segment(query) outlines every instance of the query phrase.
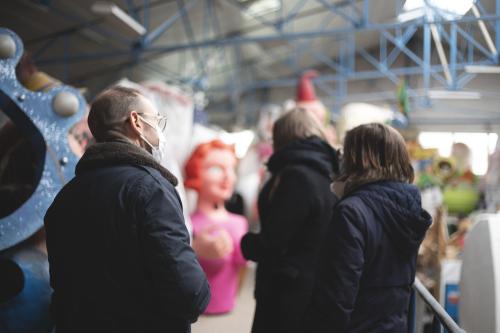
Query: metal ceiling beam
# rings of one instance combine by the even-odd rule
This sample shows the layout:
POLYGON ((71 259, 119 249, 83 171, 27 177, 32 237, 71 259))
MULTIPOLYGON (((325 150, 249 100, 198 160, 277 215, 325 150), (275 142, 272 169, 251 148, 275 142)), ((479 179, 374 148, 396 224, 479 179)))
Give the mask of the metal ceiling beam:
MULTIPOLYGON (((181 13, 181 17, 185 34, 187 38, 190 43, 195 43, 196 41, 194 35, 193 29, 189 17, 189 13, 183 0, 176 0, 178 8, 181 13)), ((201 72, 204 72, 205 68, 200 52, 198 48, 191 49, 194 60, 201 72)))
MULTIPOLYGON (((389 30, 405 27, 412 24, 408 23, 389 23, 387 24, 372 24, 365 26, 354 28, 343 28, 298 32, 292 32, 280 34, 274 34, 258 36, 249 36, 245 37, 241 36, 231 37, 220 39, 214 39, 202 41, 195 43, 183 43, 170 45, 151 47, 144 50, 146 52, 170 52, 192 48, 223 46, 238 44, 267 42, 285 40, 305 39, 331 36, 344 34, 359 33, 370 31, 386 32, 389 30)), ((458 23, 477 22, 478 18, 468 16, 460 19, 452 20, 444 22, 440 20, 436 21, 420 21, 414 24, 419 27, 427 26, 431 24, 445 24, 458 23)), ((500 15, 489 15, 481 17, 482 20, 491 21, 500 20, 500 15)), ((403 42, 397 42, 400 44, 403 42)))
MULTIPOLYGON (((150 8, 151 10, 150 1, 148 0, 144 0, 143 11, 143 18, 142 25, 145 27, 146 31, 149 31, 150 25, 150 8)), ((138 22, 140 22, 139 20, 138 22)))
MULTIPOLYGON (((401 40, 397 41, 388 31, 409 24, 392 24, 372 24, 364 27, 354 28, 329 29, 316 31, 298 32, 257 36, 240 37, 240 36, 221 39, 213 39, 194 42, 196 43, 184 43, 162 46, 154 46, 146 48, 142 51, 145 53, 162 54, 187 50, 193 48, 201 48, 227 46, 239 44, 268 42, 272 41, 287 40, 306 39, 353 33, 361 33, 367 31, 377 31, 382 33, 392 41, 396 41, 398 47, 417 62, 421 62, 418 58, 414 56, 414 53, 405 46, 401 40)), ((123 50, 114 52, 89 53, 71 57, 69 62, 79 62, 99 58, 103 59, 118 56, 126 56, 130 54, 130 50, 123 50)), ((436 22, 443 24, 459 23, 476 22, 478 19, 474 17, 465 17, 460 19, 452 20, 446 22, 438 21, 421 21, 415 24, 420 28, 428 26, 436 22)), ((54 59, 41 60, 40 64, 46 65, 57 64, 61 62, 62 58, 52 58, 54 59)), ((490 21, 500 20, 500 15, 489 15, 480 18, 483 20, 490 21)))
POLYGON ((132 16, 137 22, 141 22, 141 20, 137 9, 134 5, 133 0, 126 0, 127 10, 127 11, 131 17, 132 16))
POLYGON ((397 85, 399 82, 399 78, 387 68, 388 67, 384 65, 384 62, 379 62, 376 58, 371 55, 365 50, 359 46, 358 50, 359 54, 372 65, 376 68, 377 68, 379 72, 383 74, 388 78, 395 84, 397 85))
MULTIPOLYGON (((321 4, 328 10, 333 12, 337 14, 343 18, 355 27, 363 25, 363 17, 356 18, 344 13, 343 8, 337 4, 332 3, 326 0, 316 0, 317 2, 321 4)), ((355 7, 355 6, 354 2, 350 1, 349 3, 355 7)), ((352 7, 347 7, 350 8, 352 7)))
MULTIPOLYGON (((139 46, 139 52, 145 56, 152 56, 181 51, 194 51, 204 48, 222 50, 226 47, 239 48, 242 44, 278 41, 294 42, 302 40, 309 44, 316 38, 337 36, 342 40, 337 60, 309 46, 307 53, 329 68, 316 80, 319 88, 341 100, 347 96, 347 82, 353 80, 386 78, 395 84, 399 84, 400 76, 423 75, 423 90, 427 91, 435 81, 450 89, 458 89, 468 82, 473 76, 459 72, 468 64, 496 64, 498 56, 486 48, 470 33, 461 28, 458 24, 485 22, 495 22, 494 27, 500 27, 500 0, 497 0, 497 10, 495 15, 467 16, 452 20, 445 20, 437 16, 431 20, 424 18, 410 22, 374 23, 368 21, 369 0, 363 0, 361 13, 354 0, 343 1, 344 7, 341 11, 336 4, 332 4, 323 0, 316 0, 337 15, 346 19, 346 26, 332 29, 317 28, 309 31, 285 31, 282 24, 299 16, 299 11, 308 0, 299 0, 291 10, 275 21, 260 20, 263 26, 274 27, 274 33, 254 36, 233 35, 222 38, 210 38, 204 33, 201 40, 195 41, 191 25, 188 19, 188 5, 178 0, 180 10, 148 35, 139 46), (442 76, 443 66, 432 65, 432 53, 431 26, 434 31, 434 35, 438 34, 449 48, 450 75, 447 80, 442 76), (158 46, 150 44, 169 29, 178 18, 182 18, 188 42, 158 46), (356 49, 356 35, 370 31, 378 33, 381 42, 377 50, 356 49), (421 56, 409 43, 418 30, 423 31, 423 51, 421 56), (411 60, 418 66, 394 68, 397 58, 402 55, 411 60), (458 47, 457 38, 464 39, 468 49, 468 57, 463 57, 458 47), (356 64, 361 58, 377 70, 360 70, 356 64), (337 85, 335 92, 324 83, 333 82, 337 85), (388 54, 387 42, 391 43, 394 47, 388 54), (344 16, 353 14, 350 20, 344 16), (449 36, 446 30, 447 26, 450 31, 449 36)), ((296 78, 285 78, 281 79, 238 83, 238 94, 249 90, 295 84, 296 78)), ((66 63, 118 57, 128 57, 130 50, 116 51, 65 57, 66 63)), ((303 70, 290 60, 289 65, 295 74, 303 70)), ((214 91, 218 90, 234 91, 234 86, 229 85, 212 89, 214 91)), ((40 64, 50 65, 62 59, 50 59, 40 64)), ((239 60, 235 62, 237 71, 241 71, 243 63, 239 60)), ((495 43, 500 43, 500 29, 496 33, 495 43)), ((446 56, 446 64, 449 56, 441 52, 441 59, 446 56)), ((197 55, 198 62, 206 62, 205 56, 203 60, 197 55)), ((234 5, 234 1, 226 0, 234 5)), ((306 52, 300 52, 301 57, 306 52)))
MULTIPOLYGON (((81 82, 89 78, 115 72, 127 66, 132 66, 136 65, 140 55, 140 61, 150 61, 156 58, 163 56, 163 53, 153 53, 143 54, 140 49, 145 47, 140 44, 136 44, 131 51, 123 50, 117 53, 107 51, 103 53, 89 55, 89 57, 85 57, 85 55, 81 55, 82 57, 68 59, 68 61, 92 61, 101 58, 105 60, 106 58, 127 56, 127 51, 135 55, 130 59, 115 65, 109 66, 105 69, 101 69, 97 71, 92 71, 74 78, 73 78, 75 82, 81 82)), ((255 32, 263 28, 265 26, 259 24, 258 26, 247 27, 242 30, 232 31, 225 33, 228 36, 238 36, 242 34, 255 32)), ((319 14, 325 12, 319 7, 302 11, 297 15, 297 19, 319 14)), ((216 11, 214 6, 212 5, 214 9, 211 17, 218 27, 218 20, 216 17, 216 11)), ((351 0, 347 1, 343 1, 336 3, 339 5, 353 3, 361 0, 351 0)), ((155 1, 151 3, 151 8, 154 6, 165 3, 165 1, 155 1)), ((82 27, 77 27, 70 32, 66 31, 62 33, 70 33, 78 31, 82 27)), ((215 36, 221 36, 220 28, 213 30, 216 32, 215 36)), ((50 66, 51 60, 42 62, 50 66)), ((225 46, 218 46, 217 49, 221 49, 225 46)), ((211 4, 214 0, 207 0, 211 4)), ((93 25, 98 23, 92 22, 93 25)), ((367 2, 370 0, 363 0, 367 2)), ((56 61, 60 61, 57 58, 56 61)))
MULTIPOLYGON (((99 19, 88 20, 65 29, 57 31, 55 31, 43 36, 27 40, 23 43, 27 46, 48 40, 50 40, 55 37, 65 36, 64 35, 77 33, 86 28, 91 28, 105 21, 103 18, 97 18, 99 19)), ((158 6, 169 2, 173 0, 157 0, 149 2, 149 6, 150 10, 158 6)), ((134 11, 139 12, 140 10, 144 10, 143 6, 133 6, 132 2, 132 8, 128 7, 128 12, 134 11)), ((138 22, 141 20, 139 18, 138 22)))
MULTIPOLYGON (((406 45, 415 34, 418 30, 417 26, 413 25, 409 25, 411 26, 408 26, 403 34, 400 38, 402 44, 406 45)), ((385 65, 389 67, 390 67, 401 53, 401 49, 396 47, 397 48, 394 48, 386 59, 385 65)), ((388 40, 386 39, 384 38, 384 40, 388 40)))
POLYGON ((146 48, 150 45, 165 33, 179 18, 185 15, 188 11, 190 9, 199 1, 197 0, 192 0, 185 4, 182 9, 178 11, 166 20, 153 30, 149 32, 145 35, 140 43, 142 48, 146 48))
MULTIPOLYGON (((343 80, 344 78, 350 81, 354 81, 376 79, 386 78, 388 73, 391 75, 398 77, 403 76, 419 76, 423 74, 424 70, 421 66, 414 66, 412 67, 407 67, 393 68, 386 72, 382 72, 379 70, 369 70, 353 72, 346 75, 332 74, 321 75, 313 80, 315 83, 326 82, 335 82, 343 80)), ((254 81, 248 84, 243 88, 246 90, 259 89, 277 87, 291 87, 297 85, 298 78, 294 77, 287 77, 289 78, 284 78, 272 80, 264 80, 254 81)), ((429 67, 429 72, 435 74, 442 73, 444 69, 443 69, 442 65, 433 65, 429 67)), ((221 86, 219 87, 215 87, 208 89, 211 91, 224 91, 228 89, 228 86, 221 86)), ((457 64, 457 70, 464 70, 467 65, 465 64, 457 64)), ((478 62, 484 64, 490 63, 488 61, 478 62)))
POLYGON ((273 24, 276 28, 282 27, 291 22, 297 17, 300 11, 304 6, 307 2, 307 0, 297 0, 293 8, 287 14, 284 18, 278 21, 273 24))
MULTIPOLYGON (((68 12, 68 11, 52 5, 49 7, 50 11, 62 18, 68 21, 74 22, 78 22, 80 26, 90 29, 104 36, 105 36, 111 40, 117 41, 125 45, 129 45, 130 40, 120 35, 109 29, 104 28, 95 26, 94 25, 95 20, 89 21, 85 18, 77 14, 72 12, 68 12)), ((60 34, 65 36, 69 34, 67 34, 60 34)))

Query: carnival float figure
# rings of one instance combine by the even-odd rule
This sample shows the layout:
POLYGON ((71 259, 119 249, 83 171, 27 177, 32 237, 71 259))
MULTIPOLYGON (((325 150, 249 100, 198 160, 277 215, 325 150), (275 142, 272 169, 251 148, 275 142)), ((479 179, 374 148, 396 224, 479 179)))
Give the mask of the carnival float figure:
POLYGON ((211 288, 212 295, 211 300, 205 312, 207 314, 220 314, 229 312, 234 308, 239 284, 240 271, 245 266, 246 262, 242 255, 239 244, 242 237, 247 231, 248 227, 246 219, 242 216, 230 213, 226 209, 224 204, 232 195, 236 178, 235 170, 237 161, 234 152, 234 148, 218 140, 214 140, 209 142, 198 145, 187 162, 185 168, 185 186, 196 191, 198 195, 196 209, 191 216, 194 237, 193 246, 199 258, 200 263, 208 278, 211 288))
POLYGON ((311 113, 322 126, 329 143, 334 147, 338 145, 338 141, 336 128, 331 122, 330 113, 324 104, 318 98, 316 94, 312 80, 320 74, 312 69, 303 73, 299 79, 296 94, 296 107, 303 109, 306 111, 311 113))
POLYGON ((25 333, 32 332, 40 333, 51 332, 53 328, 49 314, 49 308, 51 292, 43 226, 43 215, 57 193, 68 180, 72 178, 77 160, 77 155, 70 149, 71 131, 84 115, 86 103, 78 90, 61 84, 56 80, 37 70, 31 62, 27 61, 18 68, 19 82, 16 73, 16 67, 19 63, 23 54, 23 45, 19 37, 13 32, 7 29, 0 28, 0 112, 4 117, 0 121, 0 272, 0 332, 25 333))
POLYGON ((466 216, 476 209, 480 198, 479 187, 479 179, 471 172, 471 152, 469 147, 463 143, 454 143, 452 147, 450 163, 452 165, 450 174, 444 186, 443 193, 443 197, 444 203, 450 214, 454 214, 461 217, 466 216))

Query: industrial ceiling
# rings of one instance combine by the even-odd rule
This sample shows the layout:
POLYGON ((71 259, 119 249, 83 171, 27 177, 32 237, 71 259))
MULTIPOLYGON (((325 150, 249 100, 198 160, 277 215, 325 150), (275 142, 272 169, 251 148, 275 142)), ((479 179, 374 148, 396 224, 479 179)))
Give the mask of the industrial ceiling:
POLYGON ((156 79, 181 85, 194 90, 203 90, 219 108, 237 109, 245 98, 265 102, 273 92, 284 88, 290 96, 298 75, 306 69, 315 68, 322 74, 315 80, 319 93, 333 111, 351 100, 380 101, 394 100, 394 92, 405 77, 409 84, 409 95, 424 106, 429 104, 433 89, 463 91, 478 74, 468 71, 466 67, 497 64, 500 43, 498 0, 477 0, 472 9, 461 15, 450 16, 444 11, 405 21, 397 18, 405 11, 405 0, 200 0, 122 0, 108 1, 18 0, 1 3, 0 25, 16 32, 24 41, 26 49, 30 51, 40 68, 67 83, 80 87, 88 87, 92 94, 124 76, 133 80, 156 79), (444 59, 440 51, 439 43, 444 51, 444 59))

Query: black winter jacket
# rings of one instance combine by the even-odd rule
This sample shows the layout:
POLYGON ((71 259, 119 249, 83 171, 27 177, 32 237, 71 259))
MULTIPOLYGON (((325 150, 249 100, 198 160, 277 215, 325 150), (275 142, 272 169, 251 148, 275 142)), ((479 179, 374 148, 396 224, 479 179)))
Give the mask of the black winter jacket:
POLYGON ((190 326, 204 310, 209 302, 210 294, 208 282, 189 244, 189 236, 183 220, 181 203, 174 187, 177 182, 176 178, 152 159, 150 155, 140 148, 125 142, 97 143, 88 149, 76 167, 76 176, 59 193, 45 216, 51 283, 54 290, 51 310, 55 320, 58 333, 77 332, 135 332, 139 333, 154 332, 190 332, 190 326))
POLYGON ((336 200, 330 189, 331 176, 338 172, 339 167, 336 152, 325 142, 315 137, 289 144, 273 154, 269 161, 268 166, 272 176, 260 192, 258 205, 260 214, 261 230, 259 234, 249 233, 243 237, 241 244, 242 251, 245 257, 258 263, 255 289, 256 309, 252 332, 296 332, 312 293, 314 278, 314 270, 318 256, 321 240, 327 225, 332 219, 332 208, 336 200))
POLYGON ((355 333, 360 332, 374 333, 379 332, 408 332, 407 319, 411 286, 414 282, 417 251, 431 222, 431 216, 421 207, 420 194, 416 186, 395 182, 378 182, 364 185, 342 199, 336 206, 333 219, 327 230, 321 255, 317 281, 311 305, 303 325, 304 331, 317 332, 355 333))

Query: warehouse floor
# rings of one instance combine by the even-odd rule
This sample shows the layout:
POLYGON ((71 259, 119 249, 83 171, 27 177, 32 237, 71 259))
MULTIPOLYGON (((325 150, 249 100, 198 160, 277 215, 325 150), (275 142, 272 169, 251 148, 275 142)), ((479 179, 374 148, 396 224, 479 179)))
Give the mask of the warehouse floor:
POLYGON ((192 324, 192 333, 246 333, 250 332, 255 307, 255 303, 253 295, 255 276, 255 267, 250 266, 247 271, 240 294, 238 296, 237 303, 235 309, 229 314, 218 316, 201 316, 196 323, 192 324))

